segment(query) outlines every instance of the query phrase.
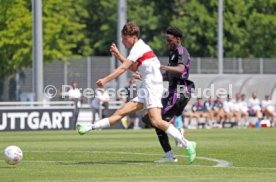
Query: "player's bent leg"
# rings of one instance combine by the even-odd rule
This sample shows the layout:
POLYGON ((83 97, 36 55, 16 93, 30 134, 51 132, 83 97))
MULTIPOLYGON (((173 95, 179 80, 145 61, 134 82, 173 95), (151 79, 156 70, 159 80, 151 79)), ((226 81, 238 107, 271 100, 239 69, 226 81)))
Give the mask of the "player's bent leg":
POLYGON ((111 126, 115 124, 119 121, 124 117, 130 114, 138 111, 143 109, 143 104, 138 102, 132 101, 130 101, 128 102, 116 111, 115 112, 115 113, 111 115, 108 119, 109 119, 109 122, 111 126))
POLYGON ((184 138, 184 137, 173 125, 162 120, 161 115, 161 109, 157 108, 152 108, 148 109, 149 116, 153 126, 154 126, 160 129, 180 142, 186 149, 187 154, 188 156, 188 160, 190 164, 195 160, 196 154, 196 144, 195 142, 191 142, 184 138))
POLYGON ((157 128, 163 131, 167 131, 166 130, 170 125, 171 124, 167 122, 162 119, 161 113, 161 109, 159 108, 149 108, 148 111, 149 118, 151 123, 153 127, 157 128))
POLYGON ((160 143, 165 153, 171 150, 171 147, 169 143, 169 139, 166 133, 163 131, 157 128, 155 128, 156 133, 158 137, 160 143))
POLYGON ((129 114, 137 111, 143 109, 143 104, 141 103, 130 101, 117 110, 113 115, 107 118, 102 119, 98 121, 93 124, 80 124, 82 123, 77 124, 76 128, 79 134, 82 135, 94 129, 100 129, 107 128, 117 123, 121 119, 125 116, 129 114))
MULTIPOLYGON (((163 131, 157 128, 155 128, 156 133, 158 137, 160 144, 162 148, 165 153, 165 156, 160 159, 155 161, 156 163, 173 162, 178 162, 178 161, 173 152, 170 145, 168 135, 163 131)), ((147 113, 143 115, 142 120, 146 125, 150 125, 152 126, 148 113, 149 112, 144 112, 147 113)), ((173 115, 171 116, 167 114, 166 115, 162 115, 162 117, 168 119, 170 121, 173 115)))
POLYGON ((178 162, 178 161, 173 152, 170 145, 168 135, 163 131, 157 128, 155 128, 156 133, 158 137, 160 143, 165 153, 165 156, 160 159, 155 161, 157 163, 174 162, 178 162))

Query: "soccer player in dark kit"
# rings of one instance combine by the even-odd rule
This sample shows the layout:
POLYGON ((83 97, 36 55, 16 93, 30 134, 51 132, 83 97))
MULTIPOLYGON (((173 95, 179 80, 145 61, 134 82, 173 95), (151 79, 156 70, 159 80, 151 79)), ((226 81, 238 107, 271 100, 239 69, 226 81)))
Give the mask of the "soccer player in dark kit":
MULTIPOLYGON (((186 48, 181 45, 181 40, 183 36, 182 32, 179 28, 175 27, 169 27, 166 32, 166 41, 168 45, 169 49, 169 65, 161 65, 160 69, 165 72, 163 75, 163 80, 169 82, 168 92, 165 97, 162 98, 163 109, 162 110, 162 119, 168 122, 172 120, 176 116, 181 115, 185 107, 189 101, 191 97, 191 92, 194 87, 194 83, 188 79, 191 59, 189 54, 186 48)), ((174 154, 172 150, 169 142, 168 135, 163 131, 157 128, 155 128, 158 138, 163 149, 165 153, 165 156, 159 160, 155 161, 160 163, 165 162, 176 162, 178 161, 174 154)), ((148 123, 148 116, 146 113, 142 119, 146 123, 148 123)))

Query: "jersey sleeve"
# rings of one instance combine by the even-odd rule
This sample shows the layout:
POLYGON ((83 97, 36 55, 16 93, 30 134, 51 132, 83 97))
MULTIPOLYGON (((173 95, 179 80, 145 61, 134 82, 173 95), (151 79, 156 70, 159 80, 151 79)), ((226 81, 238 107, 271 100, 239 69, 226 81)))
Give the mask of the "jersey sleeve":
POLYGON ((177 64, 184 64, 185 66, 185 62, 183 62, 183 51, 184 51, 183 47, 178 47, 177 49, 177 53, 178 57, 176 65, 177 64))
POLYGON ((189 61, 190 57, 188 51, 183 47, 179 47, 177 48, 178 54, 178 64, 182 64, 187 65, 189 64, 189 61))
POLYGON ((182 47, 181 48, 179 51, 179 63, 181 58, 181 64, 184 64, 185 65, 185 69, 182 75, 183 80, 184 79, 188 79, 189 76, 190 66, 191 59, 189 53, 186 48, 182 47))
POLYGON ((131 49, 131 50, 127 58, 129 60, 135 62, 141 57, 141 53, 138 51, 136 50, 138 49, 133 49, 135 48, 131 49))
POLYGON ((143 55, 143 50, 140 50, 143 48, 142 43, 142 42, 140 39, 132 48, 130 51, 130 52, 127 58, 129 60, 135 62, 143 55))

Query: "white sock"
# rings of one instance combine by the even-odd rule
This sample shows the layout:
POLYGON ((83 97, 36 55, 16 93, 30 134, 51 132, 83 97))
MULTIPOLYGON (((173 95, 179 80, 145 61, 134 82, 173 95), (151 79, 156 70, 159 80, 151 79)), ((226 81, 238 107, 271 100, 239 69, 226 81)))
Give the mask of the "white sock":
POLYGON ((108 118, 103 118, 105 119, 101 119, 100 121, 95 122, 93 126, 92 125, 93 129, 101 129, 110 127, 110 124, 108 118))
POLYGON ((171 123, 170 125, 166 131, 165 131, 166 133, 174 138, 179 142, 186 148, 188 144, 188 140, 184 138, 184 137, 171 123))

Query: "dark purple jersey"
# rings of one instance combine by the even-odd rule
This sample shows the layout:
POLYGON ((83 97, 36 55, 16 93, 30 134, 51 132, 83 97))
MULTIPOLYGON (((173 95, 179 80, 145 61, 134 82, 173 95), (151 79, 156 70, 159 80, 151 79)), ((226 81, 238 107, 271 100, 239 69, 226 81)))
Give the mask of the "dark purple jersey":
POLYGON ((189 73, 190 63, 191 59, 187 49, 180 45, 175 49, 174 50, 170 50, 169 58, 169 62, 168 66, 178 66, 176 65, 181 64, 185 65, 185 67, 184 74, 179 74, 175 73, 167 72, 168 79, 169 83, 169 89, 176 89, 178 84, 183 84, 181 79, 181 75, 182 77, 184 75, 184 79, 188 79, 189 73))

